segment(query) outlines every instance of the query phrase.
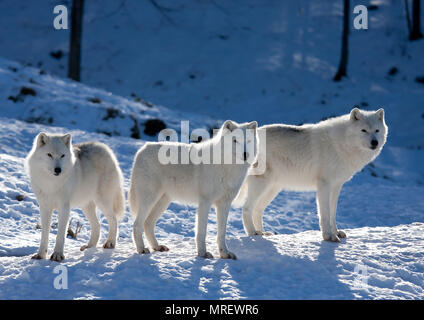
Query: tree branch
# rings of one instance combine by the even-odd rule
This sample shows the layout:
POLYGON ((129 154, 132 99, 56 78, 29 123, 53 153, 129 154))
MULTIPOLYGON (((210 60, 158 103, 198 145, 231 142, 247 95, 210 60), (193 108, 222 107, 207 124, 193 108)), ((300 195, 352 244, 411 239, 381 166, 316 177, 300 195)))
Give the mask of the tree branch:
POLYGON ((169 8, 168 8, 161 5, 156 2, 156 0, 150 0, 150 2, 153 6, 154 8, 158 10, 158 11, 171 25, 176 26, 176 24, 172 18, 171 19, 167 13, 168 12, 172 12, 177 10, 169 8))

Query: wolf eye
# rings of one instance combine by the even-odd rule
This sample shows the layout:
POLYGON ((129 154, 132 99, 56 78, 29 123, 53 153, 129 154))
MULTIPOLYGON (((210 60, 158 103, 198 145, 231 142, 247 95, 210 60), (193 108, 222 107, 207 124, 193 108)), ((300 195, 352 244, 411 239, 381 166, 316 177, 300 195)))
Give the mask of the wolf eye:
POLYGON ((62 153, 61 158, 64 158, 66 156, 63 154, 62 153))
POLYGON ((233 142, 233 143, 237 143, 237 141, 234 137, 233 142))
POLYGON ((366 129, 362 129, 361 131, 367 133, 367 130, 366 129))
POLYGON ((379 129, 375 130, 376 133, 380 132, 379 131, 379 129))
POLYGON ((52 154, 50 153, 48 153, 47 156, 51 158, 52 158, 52 154))

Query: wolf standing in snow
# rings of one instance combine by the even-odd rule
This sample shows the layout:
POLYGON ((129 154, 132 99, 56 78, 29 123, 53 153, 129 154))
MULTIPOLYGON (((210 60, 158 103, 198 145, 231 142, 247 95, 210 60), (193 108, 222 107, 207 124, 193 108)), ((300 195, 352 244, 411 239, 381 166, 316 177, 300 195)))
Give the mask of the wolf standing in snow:
POLYGON ((130 210, 136 217, 134 224, 133 236, 138 253, 150 253, 143 243, 143 230, 153 250, 160 251, 168 251, 167 247, 159 245, 154 233, 154 228, 157 220, 172 201, 188 204, 198 205, 196 220, 196 240, 198 256, 209 258, 213 258, 212 254, 207 251, 205 241, 207 229, 208 214, 211 206, 216 206, 218 228, 217 241, 220 257, 233 259, 237 257, 227 249, 225 239, 227 219, 231 203, 236 196, 249 168, 256 154, 255 147, 251 153, 245 152, 237 152, 241 147, 244 151, 245 144, 257 144, 256 132, 257 122, 240 124, 227 120, 214 137, 209 140, 196 144, 190 144, 170 142, 146 143, 136 154, 132 171, 129 195, 130 210), (160 159, 160 151, 167 148, 177 150, 180 160, 184 153, 190 154, 190 161, 185 164, 164 164, 160 159), (210 155, 213 151, 214 161, 206 161, 199 163, 194 163, 192 155, 210 155), (228 156, 231 158, 229 162, 221 161, 221 146, 224 146, 224 157, 228 156), (251 134, 249 139, 249 129, 251 134), (214 160, 219 157, 219 161, 214 160))
MULTIPOLYGON (((262 175, 248 175, 234 204, 243 204, 243 222, 245 230, 248 235, 260 235, 269 234, 264 231, 262 219, 265 208, 282 189, 297 191, 316 191, 317 204, 319 216, 320 226, 324 240, 336 242, 347 235, 342 231, 338 230, 336 223, 336 212, 339 193, 344 183, 351 179, 353 175, 378 156, 386 141, 388 129, 385 123, 383 108, 376 111, 364 111, 354 108, 349 114, 323 121, 316 124, 307 124, 300 126, 295 126, 278 124, 268 125, 258 128, 258 133, 266 130, 266 172, 262 175)), ((259 152, 258 159, 264 156, 259 152)))
POLYGON ((58 209, 58 226, 55 249, 50 259, 59 262, 64 259, 64 244, 71 207, 82 207, 91 227, 91 235, 88 244, 82 247, 81 250, 96 246, 100 235, 100 226, 96 214, 96 206, 98 206, 108 220, 109 228, 108 238, 104 244, 103 248, 114 248, 116 243, 118 218, 123 215, 125 207, 125 200, 123 190, 123 179, 119 165, 112 151, 103 143, 91 142, 72 145, 70 134, 56 135, 41 133, 36 136, 32 149, 26 160, 27 170, 29 174, 33 190, 36 196, 40 208, 42 232, 40 246, 37 254, 31 258, 38 259, 44 259, 47 253, 52 211, 58 209))

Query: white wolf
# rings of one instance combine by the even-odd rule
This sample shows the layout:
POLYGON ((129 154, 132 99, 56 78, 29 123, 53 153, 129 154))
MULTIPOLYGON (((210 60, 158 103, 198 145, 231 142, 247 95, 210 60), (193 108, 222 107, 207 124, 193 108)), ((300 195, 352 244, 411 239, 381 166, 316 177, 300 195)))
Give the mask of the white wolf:
POLYGON ((81 250, 96 246, 100 235, 100 226, 96 214, 96 206, 98 206, 108 220, 109 228, 108 238, 104 244, 103 248, 114 248, 116 243, 118 217, 119 218, 123 215, 125 207, 125 200, 123 190, 123 177, 118 163, 112 151, 106 145, 96 142, 91 142, 72 145, 70 134, 56 135, 41 133, 36 136, 32 149, 26 160, 26 165, 30 178, 33 190, 36 196, 40 209, 42 231, 39 251, 31 258, 38 259, 46 258, 52 211, 58 209, 58 226, 55 249, 50 259, 59 262, 64 259, 64 244, 71 207, 82 207, 91 227, 91 235, 88 244, 82 247, 81 250))
POLYGON ((212 254, 207 251, 205 241, 207 229, 208 214, 211 206, 216 206, 218 230, 217 242, 221 258, 237 259, 235 255, 228 251, 225 241, 227 219, 231 204, 238 193, 250 165, 246 159, 255 156, 256 148, 250 155, 245 152, 236 152, 237 146, 252 143, 256 145, 257 141, 256 130, 257 126, 256 122, 240 124, 227 120, 212 139, 196 144, 187 144, 175 142, 168 142, 146 143, 136 154, 132 170, 129 197, 130 210, 136 217, 134 224, 133 236, 138 253, 150 253, 143 243, 143 230, 153 250, 160 251, 168 251, 167 247, 159 245, 154 233, 155 222, 172 201, 187 204, 198 205, 196 220, 196 240, 198 256, 209 258, 213 258, 212 254), (158 157, 161 149, 172 147, 181 154, 187 151, 191 154, 207 154, 226 145, 230 140, 232 161, 221 164, 203 163, 194 164, 191 160, 189 164, 163 164, 158 157), (253 134, 250 141, 246 133, 249 128, 253 134), (237 160, 243 164, 237 164, 232 160, 237 160), (234 135, 236 131, 243 135, 234 135))
MULTIPOLYGON (((264 175, 249 175, 246 179, 234 204, 243 206, 243 222, 245 230, 248 235, 269 235, 264 231, 262 219, 265 208, 282 189, 298 191, 317 191, 317 204, 322 235, 325 240, 336 241, 347 236, 344 232, 337 229, 336 220, 337 203, 340 191, 344 183, 351 179, 353 175, 378 156, 386 141, 388 130, 384 118, 384 110, 372 111, 364 111, 354 108, 349 114, 323 121, 316 124, 307 124, 300 126, 296 126, 277 124, 261 126, 257 132, 266 131, 266 163, 266 169, 264 175)), ((265 156, 259 152, 258 159, 265 156)))

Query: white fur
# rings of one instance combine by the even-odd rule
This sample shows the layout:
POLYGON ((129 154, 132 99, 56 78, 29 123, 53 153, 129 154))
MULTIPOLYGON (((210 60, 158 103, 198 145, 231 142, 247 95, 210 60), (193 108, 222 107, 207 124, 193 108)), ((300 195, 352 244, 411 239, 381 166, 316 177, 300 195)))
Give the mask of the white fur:
MULTIPOLYGON (((343 184, 351 179, 353 175, 378 156, 386 140, 388 130, 384 120, 384 110, 380 108, 377 112, 365 111, 354 108, 350 114, 330 119, 314 124, 308 124, 300 126, 291 126, 279 124, 269 125, 258 128, 258 132, 266 130, 266 172, 262 175, 249 175, 246 179, 234 204, 243 204, 243 223, 247 235, 266 234, 263 227, 262 218, 265 208, 282 189, 298 191, 317 191, 317 203, 323 239, 333 241, 339 241, 339 237, 346 237, 345 232, 337 230, 336 219, 336 213, 338 197, 343 184), (371 142, 374 138, 379 143, 376 149, 371 149, 371 142)), ((264 156, 260 151, 257 158, 265 161, 264 156)))
MULTIPOLYGON (((138 253, 150 253, 144 245, 142 234, 144 230, 147 239, 153 249, 159 251, 169 250, 165 246, 159 245, 154 234, 154 229, 156 221, 172 201, 188 204, 198 205, 196 220, 196 240, 198 255, 209 258, 213 257, 206 249, 205 241, 207 229, 208 214, 211 206, 216 206, 218 229, 217 242, 221 258, 236 258, 234 254, 228 251, 225 241, 227 219, 231 203, 237 194, 242 183, 246 176, 249 166, 247 162, 240 164, 207 164, 203 163, 197 164, 161 164, 158 159, 159 149, 164 146, 177 146, 186 150, 194 149, 202 153, 212 149, 236 128, 243 130, 250 129, 255 131, 255 140, 257 123, 253 122, 248 124, 238 124, 227 120, 216 135, 209 140, 198 144, 187 144, 172 142, 147 143, 136 153, 132 171, 129 195, 129 203, 131 212, 136 216, 133 235, 138 253)), ((234 158, 236 148, 232 148, 234 158)))
POLYGON ((106 217, 109 224, 109 234, 103 248, 114 248, 116 243, 118 217, 123 215, 125 208, 125 201, 122 184, 123 180, 119 165, 113 153, 106 145, 95 142, 78 144, 73 146, 71 142, 71 135, 55 135, 40 133, 35 139, 32 149, 26 159, 26 165, 30 180, 40 208, 42 231, 40 246, 37 254, 32 258, 41 259, 46 257, 48 248, 48 242, 52 211, 58 210, 58 227, 56 243, 51 259, 59 262, 64 259, 64 244, 71 207, 82 207, 91 227, 91 235, 88 244, 82 247, 81 250, 96 246, 100 235, 100 226, 96 214, 96 206, 98 206, 106 217), (61 173, 55 176, 55 168, 61 168, 61 173))

